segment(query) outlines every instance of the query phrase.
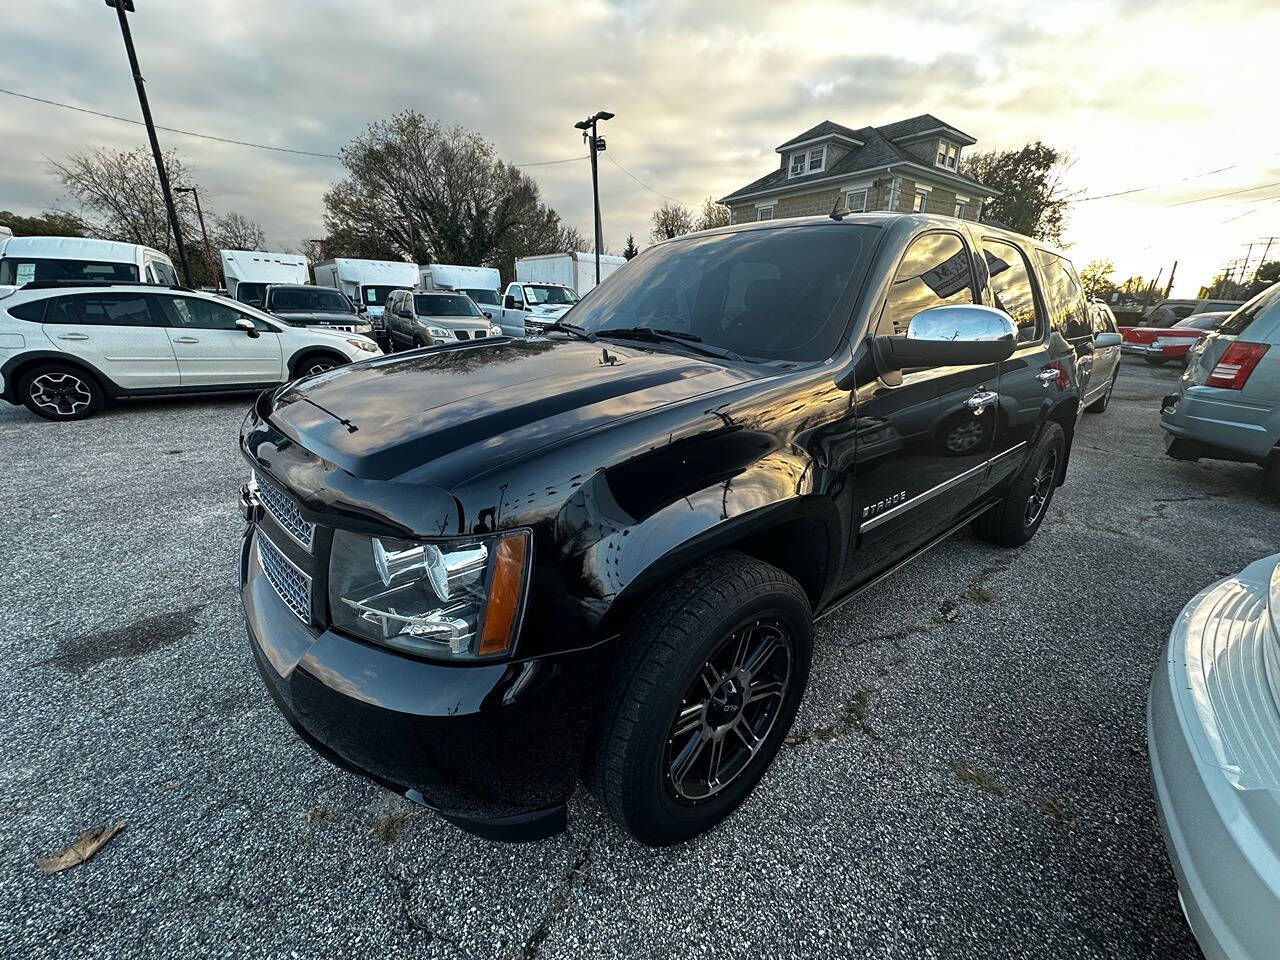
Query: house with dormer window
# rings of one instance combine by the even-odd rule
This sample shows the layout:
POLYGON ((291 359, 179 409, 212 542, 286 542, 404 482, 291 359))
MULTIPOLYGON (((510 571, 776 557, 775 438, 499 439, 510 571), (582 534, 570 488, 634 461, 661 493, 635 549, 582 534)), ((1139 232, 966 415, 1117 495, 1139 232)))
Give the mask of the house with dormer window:
POLYGON ((960 172, 961 152, 977 142, 973 138, 929 113, 879 127, 851 128, 826 120, 775 148, 781 159, 777 169, 719 200, 731 209, 731 223, 825 214, 838 208, 850 212, 881 211, 930 213, 979 220, 983 202, 999 193, 960 172))

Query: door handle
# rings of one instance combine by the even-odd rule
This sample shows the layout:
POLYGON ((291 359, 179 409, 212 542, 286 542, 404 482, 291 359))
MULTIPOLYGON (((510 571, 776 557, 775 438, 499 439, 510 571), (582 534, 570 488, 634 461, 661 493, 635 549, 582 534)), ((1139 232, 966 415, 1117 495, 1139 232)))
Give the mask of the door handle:
POLYGON ((1058 380, 1059 374, 1058 370, 1046 369, 1036 375, 1037 380, 1044 386, 1048 386, 1058 380))
POLYGON ((184 336, 182 337, 174 338, 173 343, 192 344, 199 342, 198 338, 184 336))
POLYGON ((58 336, 59 339, 75 341, 81 341, 90 339, 88 335, 77 333, 66 333, 58 336))
POLYGON ((965 406, 979 416, 987 407, 997 403, 1000 395, 996 392, 984 390, 980 390, 965 401, 965 406))

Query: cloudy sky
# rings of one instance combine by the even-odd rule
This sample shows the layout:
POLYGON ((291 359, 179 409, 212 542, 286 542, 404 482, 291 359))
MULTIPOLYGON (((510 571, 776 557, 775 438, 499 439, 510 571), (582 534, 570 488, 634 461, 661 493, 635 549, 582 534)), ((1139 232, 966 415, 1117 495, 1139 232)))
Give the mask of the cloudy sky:
MULTIPOLYGON (((1121 274, 1151 274, 1180 259, 1174 292, 1192 296, 1224 261, 1244 255, 1246 243, 1280 232, 1280 126, 1272 120, 1280 5, 1271 0, 1151 3, 1121 0, 1028 4, 989 0, 866 0, 832 3, 740 0, 432 3, 416 0, 136 0, 133 30, 157 123, 187 130, 333 154, 371 121, 406 107, 478 131, 511 163, 577 158, 586 152, 572 122, 601 108, 614 111, 600 173, 606 244, 619 251, 629 232, 645 240, 650 212, 663 200, 609 161, 613 159, 650 188, 692 205, 738 188, 776 165, 774 146, 824 118, 856 127, 932 112, 975 137, 980 148, 1012 147, 1038 138, 1073 155, 1067 186, 1087 196, 1150 188, 1075 204, 1066 239, 1077 262, 1111 256, 1121 274)), ((139 114, 113 12, 100 0, 9 0, 0 40, 0 88, 128 117, 139 114)), ((236 210, 262 223, 273 246, 291 248, 321 232, 322 194, 342 174, 338 161, 251 149, 161 132, 162 145, 176 147, 198 176, 206 209, 236 210)), ((146 142, 140 127, 0 95, 0 208, 34 214, 61 199, 46 159, 92 146, 130 147, 146 142)), ((581 161, 528 168, 551 206, 589 235, 589 165, 581 161)))

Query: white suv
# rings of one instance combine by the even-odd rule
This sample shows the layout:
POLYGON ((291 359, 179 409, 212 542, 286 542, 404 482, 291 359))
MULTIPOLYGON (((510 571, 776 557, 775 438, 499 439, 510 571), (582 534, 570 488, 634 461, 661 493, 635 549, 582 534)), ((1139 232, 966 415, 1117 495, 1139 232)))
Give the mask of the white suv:
POLYGON ((0 300, 0 396, 11 403, 22 403, 39 416, 54 420, 82 419, 96 413, 108 398, 163 394, 207 393, 255 390, 382 353, 368 337, 292 325, 246 305, 198 291, 136 283, 64 284, 35 282, 0 300))

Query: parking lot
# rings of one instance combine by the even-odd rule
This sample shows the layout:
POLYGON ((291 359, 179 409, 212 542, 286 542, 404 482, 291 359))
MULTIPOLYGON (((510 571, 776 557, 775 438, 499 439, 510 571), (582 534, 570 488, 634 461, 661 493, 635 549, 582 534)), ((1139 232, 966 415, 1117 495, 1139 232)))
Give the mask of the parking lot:
POLYGON ((786 748, 746 805, 721 828, 682 847, 649 851, 629 842, 585 792, 575 798, 567 834, 535 845, 506 846, 475 839, 318 758, 291 732, 259 684, 244 637, 235 583, 240 530, 234 497, 246 473, 234 443, 247 398, 122 405, 89 422, 51 425, 13 407, 1 408, 0 705, 0 955, 18 957, 324 956, 357 955, 490 958, 614 956, 1195 957, 1155 818, 1144 745, 1148 676, 1177 611, 1201 587, 1276 549, 1280 518, 1254 466, 1165 460, 1156 411, 1179 371, 1126 362, 1109 412, 1080 423, 1067 485, 1059 491, 1044 529, 1026 549, 1005 552, 962 534, 821 623, 809 691, 786 748), (90 863, 47 877, 34 864, 88 827, 121 820, 128 826, 90 863))

